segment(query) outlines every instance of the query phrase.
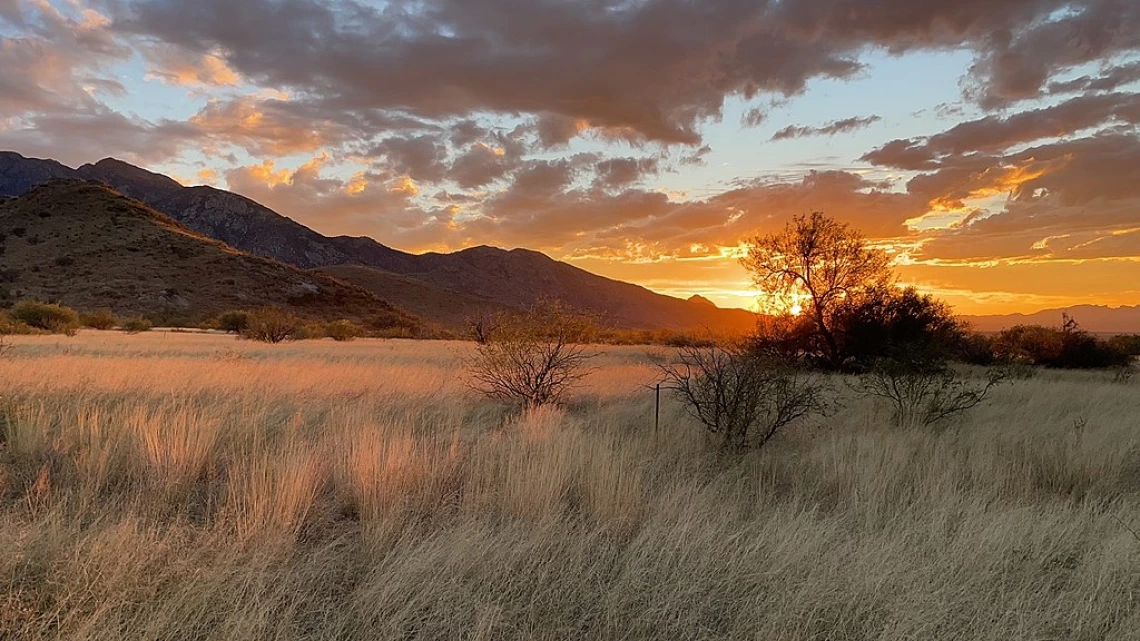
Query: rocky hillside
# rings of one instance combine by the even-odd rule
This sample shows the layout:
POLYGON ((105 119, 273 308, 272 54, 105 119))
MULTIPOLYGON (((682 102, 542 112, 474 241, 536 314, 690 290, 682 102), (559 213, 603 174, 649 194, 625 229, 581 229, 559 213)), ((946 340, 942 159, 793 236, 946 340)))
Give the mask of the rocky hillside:
POLYGON ((252 256, 192 231, 168 217, 105 186, 87 181, 57 179, 30 189, 24 196, 0 202, 0 294, 8 303, 23 299, 58 302, 80 309, 111 307, 118 315, 144 314, 162 322, 200 322, 228 309, 278 305, 315 319, 348 318, 376 329, 413 324, 415 319, 369 292, 326 275, 309 273, 273 260, 252 256))

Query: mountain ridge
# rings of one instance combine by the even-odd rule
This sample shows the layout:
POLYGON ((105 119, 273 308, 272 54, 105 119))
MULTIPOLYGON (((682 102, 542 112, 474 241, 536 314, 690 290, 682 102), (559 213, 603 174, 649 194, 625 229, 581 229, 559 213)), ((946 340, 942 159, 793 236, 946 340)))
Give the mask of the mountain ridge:
POLYGON ((412 278, 441 289, 475 296, 515 308, 527 306, 542 298, 557 298, 570 305, 596 314, 616 329, 707 329, 715 331, 746 331, 755 325, 756 315, 750 311, 694 305, 685 300, 660 294, 638 285, 603 277, 529 249, 506 250, 487 246, 468 248, 452 253, 411 254, 387 246, 369 237, 327 236, 239 194, 206 186, 184 187, 169 178, 115 159, 105 159, 73 169, 52 160, 28 159, 14 152, 0 152, 0 195, 20 196, 39 179, 58 177, 97 180, 138 199, 192 229, 252 255, 271 258, 301 269, 317 269, 343 265, 361 265, 412 278))
POLYGON ((1115 334, 1140 333, 1140 305, 1105 306, 1099 305, 1082 304, 1065 307, 1052 308, 1030 313, 1018 313, 998 315, 968 315, 959 317, 977 330, 985 332, 996 332, 1018 325, 1035 325, 1060 326, 1063 314, 1068 314, 1085 330, 1096 333, 1115 334))

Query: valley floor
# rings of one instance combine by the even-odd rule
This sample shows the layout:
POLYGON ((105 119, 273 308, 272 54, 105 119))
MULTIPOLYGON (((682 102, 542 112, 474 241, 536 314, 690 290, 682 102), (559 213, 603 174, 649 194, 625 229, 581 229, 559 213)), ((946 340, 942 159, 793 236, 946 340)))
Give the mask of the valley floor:
POLYGON ((992 401, 943 434, 891 428, 881 407, 849 396, 841 413, 794 429, 769 449, 733 461, 718 457, 677 404, 665 405, 659 434, 653 431, 652 369, 642 348, 608 348, 570 407, 516 416, 468 391, 462 373, 463 344, 401 341, 312 342, 267 346, 211 334, 83 332, 77 337, 17 337, 1 362, 3 438, 0 453, 0 639, 168 640, 549 639, 1123 640, 1140 638, 1140 388, 1101 374, 1047 373, 1000 388, 992 401))

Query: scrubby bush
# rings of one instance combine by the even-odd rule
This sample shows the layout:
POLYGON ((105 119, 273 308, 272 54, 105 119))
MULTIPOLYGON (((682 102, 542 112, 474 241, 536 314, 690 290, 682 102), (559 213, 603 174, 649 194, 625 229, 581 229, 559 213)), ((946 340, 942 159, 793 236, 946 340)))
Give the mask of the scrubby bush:
POLYGON ((242 310, 234 310, 225 312, 218 316, 215 323, 217 328, 228 333, 241 334, 249 326, 250 316, 250 312, 242 310))
POLYGON ((759 353, 750 344, 730 344, 680 347, 671 358, 657 358, 657 364, 664 377, 664 384, 684 405, 690 414, 721 442, 723 448, 736 451, 763 446, 785 427, 811 414, 826 412, 830 404, 826 401, 826 387, 818 376, 789 361, 759 353))
POLYGON ((154 324, 146 317, 139 316, 125 319, 119 325, 120 329, 127 333, 132 334, 144 332, 151 330, 154 324))
POLYGON ((501 315, 488 325, 481 342, 477 342, 475 354, 468 363, 475 388, 492 398, 529 408, 561 402, 565 396, 587 373, 586 364, 595 355, 586 348, 594 334, 593 320, 555 301, 542 301, 523 313, 501 315))
POLYGON ((299 323, 296 329, 288 336, 292 340, 317 340, 326 337, 325 326, 318 323, 299 323))
POLYGON ((350 321, 345 319, 341 319, 327 324, 324 329, 326 335, 336 341, 341 342, 351 341, 360 336, 362 332, 359 327, 350 321))
POLYGON ((1073 318, 1064 314, 1061 327, 1052 327, 1020 325, 1003 331, 994 339, 994 357, 1003 362, 1019 362, 1061 369, 1105 369, 1119 367, 1131 363, 1132 357, 1113 343, 1098 338, 1081 329, 1073 318))
POLYGON ((1134 334, 1130 335, 1118 335, 1109 339, 1108 343, 1112 349, 1134 357, 1140 357, 1140 334, 1134 334))
POLYGON ((845 368, 862 372, 885 356, 922 353, 929 359, 945 360, 953 356, 965 340, 965 332, 948 305, 910 287, 903 289, 879 289, 871 291, 856 303, 842 308, 837 318, 845 368))
POLYGON ((105 308, 101 308, 90 312, 80 313, 79 318, 80 323, 83 327, 98 330, 108 330, 113 329, 116 325, 116 318, 110 309, 105 308))
POLYGON ((974 383, 964 378, 939 356, 926 353, 907 358, 900 356, 880 359, 875 366, 862 373, 855 385, 857 390, 868 396, 888 401, 892 409, 892 419, 896 425, 930 427, 959 416, 982 403, 993 389, 1006 378, 1001 369, 990 369, 984 383, 974 383))
POLYGON ((80 324, 79 315, 74 309, 57 304, 51 304, 32 301, 22 301, 14 306, 11 313, 15 319, 31 327, 61 334, 74 335, 80 324))
POLYGON ((21 321, 14 319, 8 312, 0 311, 0 336, 13 335, 26 335, 44 332, 46 330, 40 330, 29 326, 21 321))
POLYGON ((247 339, 276 344, 292 338, 302 328, 302 321, 295 315, 288 311, 272 307, 264 307, 248 313, 248 321, 246 327, 241 331, 240 336, 247 339))

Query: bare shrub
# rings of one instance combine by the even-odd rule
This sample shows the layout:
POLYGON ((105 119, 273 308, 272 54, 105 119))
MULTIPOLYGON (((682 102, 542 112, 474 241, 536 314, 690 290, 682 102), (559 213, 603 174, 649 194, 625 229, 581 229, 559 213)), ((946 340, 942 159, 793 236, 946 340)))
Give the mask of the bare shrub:
POLYGON ((300 319, 292 313, 278 308, 264 307, 248 313, 247 326, 241 331, 240 336, 246 339, 275 344, 288 340, 303 326, 300 319))
POLYGON ((587 363, 595 354, 586 347, 595 331, 592 319, 556 301, 542 301, 521 314, 499 316, 494 323, 485 326, 481 342, 477 342, 475 354, 468 364, 475 389, 492 398, 529 408, 562 402, 565 396, 588 372, 587 363))
POLYGON ((687 346, 679 348, 671 360, 657 358, 657 364, 665 378, 665 384, 685 405, 690 414, 702 423, 709 432, 719 438, 725 449, 738 450, 761 447, 770 441, 779 431, 798 420, 814 413, 826 413, 828 406, 826 399, 826 387, 819 376, 798 367, 785 360, 762 355, 742 344, 687 346))
POLYGON ((893 411, 892 418, 896 425, 929 427, 962 414, 982 403, 993 388, 1005 380, 1006 374, 998 369, 990 369, 983 384, 976 384, 965 380, 952 368, 943 362, 916 363, 897 359, 885 359, 859 376, 856 389, 868 396, 883 399, 889 402, 893 411))
POLYGON ((467 319, 467 336, 472 340, 481 345, 488 343, 496 327, 502 322, 504 315, 502 312, 481 312, 467 319))
POLYGON ((349 320, 343 319, 331 322, 326 325, 324 331, 327 336, 338 342, 346 342, 351 341, 360 336, 362 332, 360 328, 349 320))

